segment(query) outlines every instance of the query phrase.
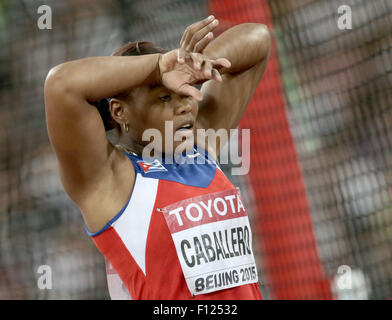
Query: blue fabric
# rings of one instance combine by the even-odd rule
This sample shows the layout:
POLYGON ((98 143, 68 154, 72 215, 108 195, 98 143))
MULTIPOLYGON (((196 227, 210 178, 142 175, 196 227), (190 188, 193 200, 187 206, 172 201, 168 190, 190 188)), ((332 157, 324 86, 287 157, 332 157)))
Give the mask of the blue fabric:
POLYGON ((185 185, 205 188, 209 186, 215 175, 217 167, 214 159, 202 148, 196 145, 193 150, 189 154, 184 153, 178 156, 170 162, 164 157, 161 159, 144 159, 147 161, 143 161, 142 157, 129 154, 124 152, 132 161, 136 172, 141 174, 144 177, 177 182, 185 185), (143 166, 146 168, 147 172, 143 171, 143 166))

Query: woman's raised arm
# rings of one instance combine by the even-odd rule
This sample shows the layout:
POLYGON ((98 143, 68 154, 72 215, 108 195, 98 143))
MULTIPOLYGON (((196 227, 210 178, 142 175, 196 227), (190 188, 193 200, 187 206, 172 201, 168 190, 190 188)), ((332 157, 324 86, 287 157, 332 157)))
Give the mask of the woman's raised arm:
MULTIPOLYGON (((186 63, 179 64, 177 60, 178 50, 173 50, 163 54, 152 54, 137 56, 118 56, 86 58, 64 63, 54 68, 49 72, 45 84, 45 105, 47 126, 50 140, 58 159, 60 175, 64 186, 67 192, 75 202, 80 203, 91 189, 103 181, 111 181, 114 157, 114 148, 106 138, 104 125, 98 111, 91 103, 107 97, 112 97, 138 86, 162 85, 179 94, 193 96, 196 100, 201 100, 201 92, 190 84, 211 80, 213 75, 207 75, 201 70, 194 70, 192 58, 188 56, 186 63)), ((227 61, 212 61, 213 65, 227 66, 227 61)))
POLYGON ((160 54, 152 54, 143 56, 129 57, 93 57, 67 62, 53 68, 48 74, 45 84, 45 106, 47 127, 50 140, 57 157, 61 180, 67 192, 74 201, 79 204, 84 199, 91 188, 95 188, 101 181, 110 181, 113 153, 114 148, 107 139, 103 122, 98 110, 90 102, 113 96, 133 87, 144 84, 149 85, 158 83, 159 74, 157 66, 160 54))

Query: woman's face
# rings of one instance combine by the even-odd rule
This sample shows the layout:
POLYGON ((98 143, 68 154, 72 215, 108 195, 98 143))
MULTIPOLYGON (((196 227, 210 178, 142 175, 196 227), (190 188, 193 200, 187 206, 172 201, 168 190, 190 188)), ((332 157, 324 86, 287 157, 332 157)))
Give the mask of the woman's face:
POLYGON ((123 133, 125 141, 132 145, 136 144, 140 146, 145 146, 154 140, 154 147, 160 152, 170 154, 187 150, 191 150, 194 144, 193 140, 195 129, 195 124, 198 112, 198 103, 194 98, 187 96, 180 96, 163 86, 160 85, 156 86, 142 86, 133 89, 126 99, 122 100, 124 116, 128 121, 129 133, 123 133), (145 133, 147 141, 143 141, 143 133, 145 133), (158 133, 161 137, 155 137, 158 133), (145 131, 149 129, 154 129, 156 130, 145 131), (153 133, 154 138, 150 137, 153 133))

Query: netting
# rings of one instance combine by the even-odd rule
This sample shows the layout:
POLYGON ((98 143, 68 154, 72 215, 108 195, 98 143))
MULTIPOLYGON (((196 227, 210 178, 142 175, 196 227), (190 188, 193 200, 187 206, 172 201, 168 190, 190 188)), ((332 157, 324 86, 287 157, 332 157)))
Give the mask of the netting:
POLYGON ((392 122, 391 91, 392 3, 388 0, 295 0, 223 0, 193 1, 187 0, 45 1, 52 10, 52 30, 40 30, 37 26, 39 1, 0 0, 0 191, 0 299, 109 299, 104 260, 86 233, 79 210, 64 192, 59 179, 54 154, 50 146, 46 130, 43 94, 44 79, 50 68, 64 61, 88 56, 107 55, 127 41, 147 40, 169 49, 176 48, 186 26, 213 13, 220 21, 220 32, 238 23, 255 22, 268 24, 273 36, 273 47, 268 68, 241 123, 241 128, 251 128, 251 168, 247 176, 230 176, 230 165, 224 169, 234 184, 240 187, 252 224, 261 291, 265 299, 309 298, 318 299, 387 299, 392 297, 392 122), (38 289, 39 275, 38 268, 43 265, 51 266, 53 286, 50 290, 38 289), (337 8, 347 4, 352 10, 352 29, 342 30, 337 23, 341 15, 337 8))

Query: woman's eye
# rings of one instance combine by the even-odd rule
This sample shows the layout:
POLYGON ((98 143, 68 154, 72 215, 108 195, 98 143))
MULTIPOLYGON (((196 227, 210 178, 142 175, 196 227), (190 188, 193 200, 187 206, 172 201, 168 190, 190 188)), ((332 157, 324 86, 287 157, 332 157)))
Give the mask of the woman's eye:
POLYGON ((167 95, 159 97, 159 99, 165 102, 170 101, 171 97, 170 95, 167 95))

